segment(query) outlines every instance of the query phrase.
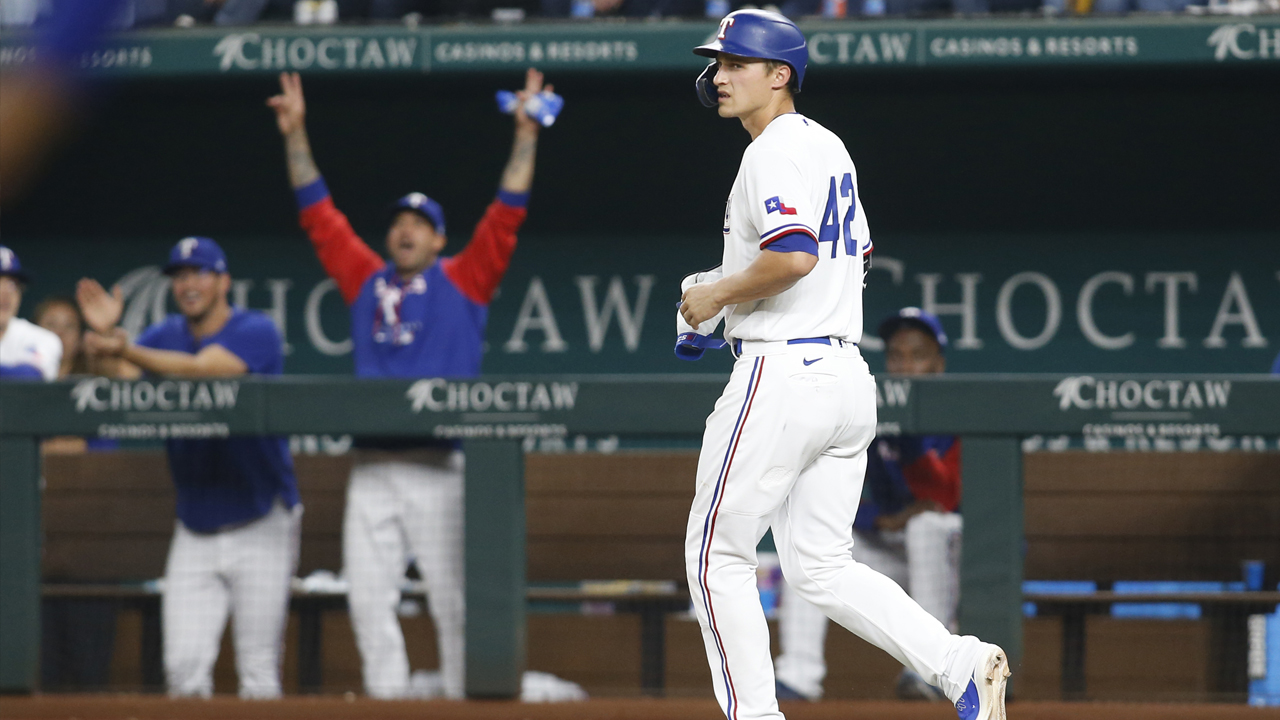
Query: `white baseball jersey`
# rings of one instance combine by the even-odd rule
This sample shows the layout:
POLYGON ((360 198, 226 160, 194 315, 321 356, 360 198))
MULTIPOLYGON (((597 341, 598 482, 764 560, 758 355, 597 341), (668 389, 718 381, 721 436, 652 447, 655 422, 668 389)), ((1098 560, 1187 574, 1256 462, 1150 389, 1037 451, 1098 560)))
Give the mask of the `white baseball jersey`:
POLYGON ((855 342, 861 338, 862 256, 871 249, 867 224, 858 199, 855 169, 840 139, 799 113, 776 117, 747 150, 726 211, 723 274, 743 271, 772 242, 795 243, 788 233, 803 233, 802 245, 818 244, 818 262, 811 272, 779 296, 729 307, 725 338, 760 342, 742 344, 725 390, 706 422, 685 541, 687 580, 701 630, 717 699, 728 720, 780 720, 767 626, 756 587, 757 544, 768 528, 772 530, 784 576, 799 596, 860 637, 885 650, 954 702, 978 693, 974 678, 994 649, 972 637, 956 637, 890 579, 853 559, 853 527, 867 465, 867 450, 876 432, 876 386, 856 344, 790 341, 829 337, 855 342))
POLYGON ((56 334, 20 318, 12 318, 0 340, 0 366, 7 369, 0 374, 17 376, 27 375, 32 379, 57 380, 62 354, 62 343, 56 334))
POLYGON ((790 113, 777 118, 747 147, 725 211, 723 268, 725 276, 747 268, 769 244, 791 233, 801 232, 818 241, 818 265, 787 291, 766 299, 732 306, 726 319, 725 338, 729 340, 779 341, 829 336, 857 343, 862 333, 863 255, 872 248, 867 220, 859 198, 855 167, 842 141, 836 135, 802 114, 790 113))

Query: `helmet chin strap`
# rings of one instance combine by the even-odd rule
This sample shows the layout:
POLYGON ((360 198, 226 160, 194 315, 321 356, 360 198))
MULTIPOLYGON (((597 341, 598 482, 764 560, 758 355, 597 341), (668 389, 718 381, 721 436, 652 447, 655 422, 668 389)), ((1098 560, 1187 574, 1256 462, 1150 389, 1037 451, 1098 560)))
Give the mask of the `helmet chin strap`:
POLYGON ((714 108, 718 106, 718 91, 715 85, 714 78, 718 68, 718 62, 713 61, 704 69, 695 82, 695 86, 698 97, 701 103, 708 108, 714 108))

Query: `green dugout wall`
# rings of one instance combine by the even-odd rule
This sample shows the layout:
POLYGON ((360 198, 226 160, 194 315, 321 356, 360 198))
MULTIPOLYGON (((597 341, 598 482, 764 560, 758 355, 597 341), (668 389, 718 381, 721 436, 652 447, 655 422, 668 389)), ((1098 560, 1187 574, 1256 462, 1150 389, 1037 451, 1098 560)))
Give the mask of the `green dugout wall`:
MULTIPOLYGON (((9 383, 0 386, 0 677, 0 691, 30 691, 35 684, 40 632, 40 507, 37 435, 73 434, 128 438, 215 437, 246 433, 343 433, 464 438, 468 447, 467 497, 485 500, 467 505, 468 693, 476 697, 511 697, 517 693, 524 662, 524 503, 521 441, 526 437, 600 432, 643 437, 697 437, 724 383, 723 375, 596 376, 486 376, 469 380, 363 381, 340 379, 113 381, 103 378, 49 384, 9 383)), ((962 563, 961 630, 1004 645, 1016 664, 1021 656, 1022 505, 1020 436, 1039 432, 1158 437, 1280 434, 1280 380, 1263 376, 1075 376, 956 376, 921 379, 880 378, 880 432, 955 433, 965 437, 963 506, 967 524, 962 563)))

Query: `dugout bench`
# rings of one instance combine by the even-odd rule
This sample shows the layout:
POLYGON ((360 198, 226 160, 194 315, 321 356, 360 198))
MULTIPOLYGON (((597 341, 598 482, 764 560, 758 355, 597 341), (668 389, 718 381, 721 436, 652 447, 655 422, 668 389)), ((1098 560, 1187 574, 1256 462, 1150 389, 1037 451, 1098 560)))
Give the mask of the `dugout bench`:
MULTIPOLYGON (((1089 615, 1107 615, 1114 603, 1191 603, 1203 607, 1205 617, 1213 623, 1215 686, 1226 693, 1242 694, 1247 691, 1248 674, 1231 671, 1245 667, 1240 661, 1248 650, 1247 625, 1250 615, 1271 613, 1280 602, 1280 592, 1164 593, 1122 593, 1102 591, 1086 593, 1024 593, 1023 600, 1037 604, 1038 615, 1062 617, 1061 690, 1063 700, 1085 700, 1086 620, 1089 615)), ((529 587, 527 594, 531 612, 538 603, 608 603, 615 612, 636 614, 640 617, 641 693, 661 698, 665 690, 665 616, 689 609, 689 596, 686 590, 653 586, 627 591, 613 591, 583 587, 529 587)), ((42 585, 44 599, 87 599, 116 601, 121 609, 137 610, 142 618, 140 629, 142 687, 158 693, 164 689, 159 590, 152 584, 54 584, 42 585)), ((305 694, 319 693, 323 685, 323 615, 347 610, 345 593, 328 591, 310 592, 295 589, 291 599, 291 610, 299 619, 297 665, 299 690, 305 694)), ((424 600, 425 593, 420 585, 402 592, 402 598, 424 600)))
MULTIPOLYGON (((467 692, 470 697, 516 697, 525 659, 525 525, 522 441, 527 437, 602 434, 663 438, 697 437, 726 380, 718 375, 641 376, 491 376, 457 381, 441 378, 404 381, 301 377, 190 381, 211 387, 191 396, 212 398, 205 407, 176 407, 160 382, 91 379, 44 384, 6 383, 0 386, 0 639, 0 691, 30 692, 35 687, 40 635, 40 437, 58 434, 132 438, 221 437, 234 434, 350 433, 463 439, 467 449, 466 563, 468 618, 467 692)), ((965 442, 961 630, 1003 645, 1016 665, 1022 652, 1022 538, 1021 435, 1081 432, 1087 425, 1154 433, 1183 428, 1223 434, 1280 433, 1280 382, 1266 376, 954 376, 879 379, 881 433, 959 433, 965 442), (1176 410, 1142 404, 1172 382, 1204 384, 1209 402, 1176 410)))
POLYGON ((1245 697, 1248 690, 1248 672, 1231 672, 1245 669, 1244 659, 1248 652, 1248 622, 1251 615, 1273 613, 1280 602, 1280 592, 1266 591, 1205 593, 1185 592, 1157 593, 1119 593, 1111 591, 1099 591, 1088 593, 1025 593, 1024 600, 1037 606, 1037 615, 1060 616, 1062 624, 1061 657, 1061 691, 1063 700, 1086 700, 1086 632, 1088 615, 1109 615, 1116 603, 1168 604, 1187 603, 1201 606, 1204 617, 1212 623, 1212 632, 1215 636, 1210 664, 1213 669, 1212 684, 1217 691, 1232 696, 1245 697))
MULTIPOLYGON (((607 603, 614 612, 637 614, 640 620, 641 673, 640 686, 644 695, 663 696, 665 684, 665 618, 668 613, 688 611, 689 594, 667 583, 648 583, 632 590, 610 590, 606 588, 541 586, 528 588, 527 596, 531 612, 541 603, 566 604, 607 603)), ((137 611, 141 618, 139 643, 142 686, 149 691, 163 692, 165 684, 163 669, 160 589, 153 583, 109 584, 45 583, 40 591, 44 600, 102 600, 114 602, 118 608, 137 611)), ((294 587, 289 607, 299 620, 297 664, 299 690, 305 694, 319 693, 323 685, 323 617, 327 612, 347 612, 346 593, 341 591, 308 591, 294 587)), ((420 581, 402 591, 402 599, 425 601, 426 593, 420 581)))

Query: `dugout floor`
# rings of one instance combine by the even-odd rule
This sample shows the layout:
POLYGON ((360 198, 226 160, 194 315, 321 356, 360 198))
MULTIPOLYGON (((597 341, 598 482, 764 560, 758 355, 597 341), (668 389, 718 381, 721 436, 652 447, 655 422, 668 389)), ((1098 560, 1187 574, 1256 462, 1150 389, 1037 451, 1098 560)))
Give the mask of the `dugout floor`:
MULTIPOLYGON (((370 720, 410 718, 418 720, 720 720, 724 717, 710 700, 600 699, 577 703, 527 704, 508 702, 386 702, 344 697, 296 698, 267 702, 247 702, 225 696, 208 701, 171 701, 164 697, 133 695, 61 695, 29 697, 0 697, 0 719, 9 720, 370 720)), ((1260 709, 1240 705, 1184 704, 1022 702, 1009 704, 1010 720, 1272 720, 1280 717, 1280 708, 1260 709)), ((782 708, 789 720, 954 720, 954 710, 944 705, 878 701, 832 701, 813 704, 803 703, 784 704, 782 708)))

